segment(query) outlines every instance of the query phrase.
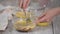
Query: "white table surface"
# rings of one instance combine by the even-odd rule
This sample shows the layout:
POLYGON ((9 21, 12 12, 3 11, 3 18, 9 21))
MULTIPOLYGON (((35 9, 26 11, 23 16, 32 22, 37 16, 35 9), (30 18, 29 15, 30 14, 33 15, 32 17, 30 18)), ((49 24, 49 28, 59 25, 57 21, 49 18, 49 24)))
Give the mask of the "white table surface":
MULTIPOLYGON (((52 27, 50 26, 49 27, 43 28, 40 27, 40 28, 37 28, 31 32, 25 32, 25 33, 22 32, 19 32, 14 29, 13 26, 11 22, 9 22, 8 28, 4 32, 0 32, 0 34, 52 34, 53 32, 52 32, 52 27)), ((60 34, 60 16, 59 16, 54 19, 53 23, 54 23, 54 34, 60 34)), ((6 4, 5 5, 13 5, 14 6, 15 4, 14 4, 16 2, 8 0, 5 1, 5 0, 3 0, 3 2, 0 2, 1 4, 4 4, 4 2, 6 2, 6 4), (7 3, 6 1, 8 1, 7 3), (9 4, 8 3, 9 2, 9 4), (11 2, 11 3, 10 2, 11 2), (13 2, 13 3, 12 2, 13 2), (12 3, 12 4, 11 3, 12 3)), ((59 2, 58 1, 60 1, 58 0, 58 1, 56 0, 53 2, 53 4, 51 4, 53 8, 54 6, 56 7, 57 6, 59 5, 59 2), (55 4, 54 3, 55 2, 55 4), (58 3, 56 4, 56 3, 58 3), (57 5, 55 6, 55 5, 57 5), (57 2, 56 1, 57 1, 57 2)), ((16 0, 15 0, 16 1, 16 0)), ((17 4, 17 3, 16 3, 17 4)))
POLYGON ((37 27, 33 30, 29 32, 19 32, 15 30, 12 23, 10 21, 8 27, 4 32, 0 32, 0 34, 53 34, 51 25, 47 27, 37 27))

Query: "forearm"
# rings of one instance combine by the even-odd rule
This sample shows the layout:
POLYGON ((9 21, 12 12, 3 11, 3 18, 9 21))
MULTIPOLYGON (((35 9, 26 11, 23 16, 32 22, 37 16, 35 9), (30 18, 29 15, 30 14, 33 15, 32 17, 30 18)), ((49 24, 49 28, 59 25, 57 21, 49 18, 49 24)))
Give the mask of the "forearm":
POLYGON ((55 8, 56 13, 59 14, 60 14, 60 7, 56 7, 58 8, 55 8))
POLYGON ((60 13, 60 7, 56 7, 58 8, 52 8, 51 10, 53 11, 52 15, 59 15, 60 13))

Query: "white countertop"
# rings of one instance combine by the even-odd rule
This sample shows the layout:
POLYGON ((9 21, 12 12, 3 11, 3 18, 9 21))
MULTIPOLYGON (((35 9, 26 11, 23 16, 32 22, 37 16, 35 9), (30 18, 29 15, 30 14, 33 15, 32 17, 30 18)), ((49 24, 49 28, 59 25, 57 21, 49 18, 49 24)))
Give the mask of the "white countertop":
MULTIPOLYGON (((32 31, 32 32, 26 32, 27 33, 19 32, 14 29, 12 23, 10 21, 8 27, 4 32, 0 32, 0 34, 53 34, 53 32, 52 32, 52 27, 50 26, 46 28, 42 28, 41 27, 38 29, 37 27, 35 30, 32 31)), ((54 23, 54 34, 60 34, 60 16, 56 17, 53 22, 54 23)), ((4 0, 1 3, 4 4, 4 2, 6 2, 6 4, 5 5, 7 5, 7 4, 10 5, 14 6, 15 4, 14 4, 16 2, 8 0, 5 1, 5 0, 4 0), (8 1, 7 3, 6 1, 8 1), (13 3, 12 5, 11 3, 13 3), (8 3, 9 2, 9 4, 8 3), (10 3, 10 2, 12 2, 10 3)), ((59 2, 58 1, 60 1, 60 0, 59 0, 56 2, 56 0, 51 4, 51 7, 55 7, 59 5, 59 2), (56 3, 58 3, 56 4, 56 3), (58 5, 57 4, 58 4, 58 5), (56 5, 56 6, 55 6, 56 5)), ((17 3, 16 3, 17 4, 17 3)))
POLYGON ((37 27, 33 30, 29 32, 19 32, 15 30, 11 22, 10 21, 8 27, 4 32, 0 32, 0 34, 53 34, 51 25, 47 27, 37 27))

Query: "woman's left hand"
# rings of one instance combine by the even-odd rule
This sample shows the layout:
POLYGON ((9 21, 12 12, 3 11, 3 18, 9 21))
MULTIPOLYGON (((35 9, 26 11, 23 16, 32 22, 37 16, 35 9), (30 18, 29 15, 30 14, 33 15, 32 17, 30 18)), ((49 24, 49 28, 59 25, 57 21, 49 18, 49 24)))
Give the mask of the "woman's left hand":
POLYGON ((21 8, 26 9, 28 6, 30 2, 30 0, 19 0, 19 6, 20 8, 23 7, 21 8))

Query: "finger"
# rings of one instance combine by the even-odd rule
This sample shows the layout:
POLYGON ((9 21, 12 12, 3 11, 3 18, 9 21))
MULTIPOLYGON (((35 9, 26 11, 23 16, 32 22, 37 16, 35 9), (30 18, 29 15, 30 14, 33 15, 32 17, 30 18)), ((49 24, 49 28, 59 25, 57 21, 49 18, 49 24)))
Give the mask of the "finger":
POLYGON ((27 8, 30 2, 30 0, 24 0, 23 7, 25 10, 27 8))
POLYGON ((45 18, 43 17, 47 14, 45 12, 44 14, 38 17, 35 21, 36 23, 40 22, 40 19, 45 18))
POLYGON ((19 6, 21 9, 23 2, 23 0, 19 0, 18 3, 19 1, 19 6))
POLYGON ((52 19, 47 15, 45 15, 45 16, 38 20, 37 19, 37 23, 39 23, 42 22, 40 23, 44 22, 48 22, 52 19))
POLYGON ((46 20, 44 16, 42 19, 37 20, 37 23, 43 22, 47 22, 44 20, 46 20))
POLYGON ((46 12, 44 12, 40 17, 39 15, 38 19, 42 19, 46 14, 46 12))
POLYGON ((46 19, 48 18, 44 17, 37 22, 46 22, 46 19))
POLYGON ((49 22, 51 19, 52 18, 48 15, 45 16, 41 19, 38 21, 43 22, 49 22))
POLYGON ((39 17, 38 16, 38 20, 43 18, 45 15, 45 14, 39 17))

